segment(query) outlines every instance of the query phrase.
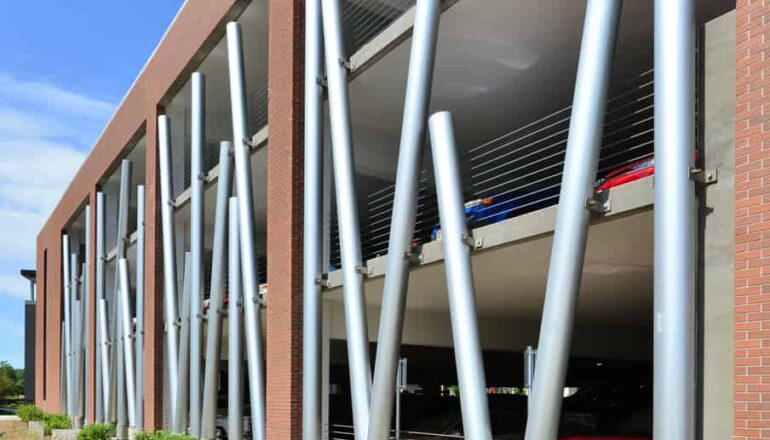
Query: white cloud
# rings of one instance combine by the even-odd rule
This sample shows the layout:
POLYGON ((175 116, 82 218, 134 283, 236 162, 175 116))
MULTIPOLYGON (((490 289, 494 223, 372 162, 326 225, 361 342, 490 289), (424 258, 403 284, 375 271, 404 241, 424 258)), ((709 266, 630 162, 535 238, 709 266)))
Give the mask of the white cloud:
POLYGON ((36 236, 63 193, 116 106, 111 103, 49 83, 26 80, 0 72, 0 294, 16 298, 26 298, 26 283, 18 274, 19 269, 34 267, 34 259, 36 236))
POLYGON ((0 275, 0 292, 15 298, 25 300, 29 298, 29 282, 20 276, 18 272, 14 275, 4 274, 0 275))

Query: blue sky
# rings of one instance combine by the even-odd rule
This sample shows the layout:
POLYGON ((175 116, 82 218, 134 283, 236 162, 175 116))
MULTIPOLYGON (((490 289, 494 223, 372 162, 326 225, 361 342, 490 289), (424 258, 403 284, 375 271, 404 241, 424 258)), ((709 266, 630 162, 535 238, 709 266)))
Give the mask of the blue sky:
POLYGON ((18 274, 21 268, 34 268, 35 241, 37 233, 71 179, 182 4, 182 0, 125 0, 121 1, 87 0, 46 0, 45 2, 13 1, 4 2, 0 23, 0 159, 0 360, 8 360, 16 367, 23 367, 23 305, 28 293, 28 283, 18 274))

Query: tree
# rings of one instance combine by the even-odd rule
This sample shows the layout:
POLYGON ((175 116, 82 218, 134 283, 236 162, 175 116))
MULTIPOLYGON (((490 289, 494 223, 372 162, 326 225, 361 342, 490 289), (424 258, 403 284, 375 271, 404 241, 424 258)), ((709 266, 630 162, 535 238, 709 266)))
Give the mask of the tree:
POLYGON ((12 368, 14 367, 7 361, 0 361, 0 398, 5 399, 19 396, 19 395, 23 394, 23 371, 12 368))

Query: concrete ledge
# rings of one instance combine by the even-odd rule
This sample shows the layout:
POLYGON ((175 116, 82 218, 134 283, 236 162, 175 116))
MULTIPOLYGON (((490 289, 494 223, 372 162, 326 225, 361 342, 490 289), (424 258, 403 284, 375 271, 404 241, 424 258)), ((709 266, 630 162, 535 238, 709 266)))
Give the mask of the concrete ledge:
POLYGON ((34 438, 44 438, 44 426, 42 422, 38 421, 29 421, 28 424, 28 431, 30 435, 34 438))
POLYGON ((80 429, 71 428, 69 429, 53 429, 51 436, 52 440, 77 440, 78 433, 80 432, 80 429))
MULTIPOLYGON (((475 251, 481 251, 500 246, 509 245, 553 232, 558 205, 555 205, 474 229, 470 232, 477 244, 475 251)), ((611 207, 608 213, 592 219, 592 224, 608 221, 615 217, 627 215, 639 210, 651 207, 654 199, 653 177, 651 176, 608 190, 605 195, 611 207)), ((442 244, 440 239, 423 244, 417 259, 417 267, 437 263, 444 259, 442 244)), ((366 278, 370 279, 385 276, 387 254, 370 259, 366 263, 367 272, 366 278)), ((341 269, 329 273, 326 290, 335 290, 343 285, 343 277, 341 269)))

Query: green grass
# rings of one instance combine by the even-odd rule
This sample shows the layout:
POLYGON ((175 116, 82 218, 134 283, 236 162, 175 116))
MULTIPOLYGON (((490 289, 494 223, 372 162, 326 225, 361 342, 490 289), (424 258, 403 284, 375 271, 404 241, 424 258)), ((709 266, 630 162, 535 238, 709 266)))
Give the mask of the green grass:
POLYGON ((172 433, 168 431, 162 430, 161 431, 141 432, 137 433, 136 440, 197 440, 196 437, 189 435, 183 434, 172 433))

